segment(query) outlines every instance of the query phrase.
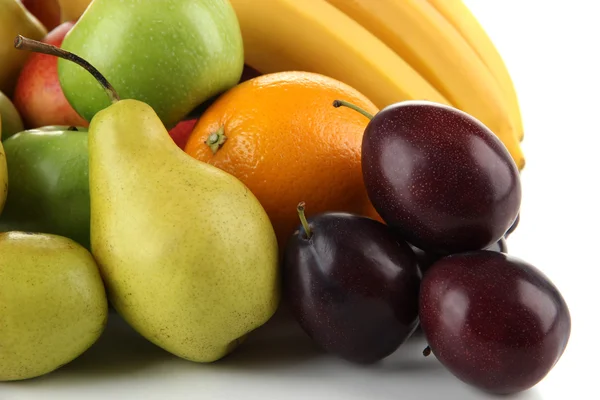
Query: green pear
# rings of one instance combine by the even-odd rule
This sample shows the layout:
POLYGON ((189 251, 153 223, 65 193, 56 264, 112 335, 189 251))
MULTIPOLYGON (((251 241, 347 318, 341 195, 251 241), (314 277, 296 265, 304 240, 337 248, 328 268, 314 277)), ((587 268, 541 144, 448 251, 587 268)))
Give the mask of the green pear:
POLYGON ((17 232, 0 233, 0 321, 0 381, 29 379, 49 373, 68 363, 86 351, 99 337, 105 328, 108 312, 108 305, 104 287, 96 263, 88 251, 69 239, 54 235, 17 232))
POLYGON ((103 85, 113 103, 92 118, 88 133, 91 248, 107 288, 109 299, 116 310, 131 326, 150 341, 181 358, 198 362, 213 362, 227 355, 252 331, 262 325, 274 315, 280 300, 280 280, 277 239, 267 214, 255 196, 240 180, 222 170, 190 157, 175 144, 156 112, 146 103, 133 99, 119 100, 117 93, 97 70, 77 57, 56 47, 19 37, 14 46, 68 58, 86 67, 103 85))
MULTIPOLYGON (((85 59, 97 68, 114 86, 121 97, 140 100, 150 105, 159 116, 166 128, 170 129, 197 106, 212 97, 236 85, 242 74, 244 60, 242 36, 235 12, 228 0, 163 0, 154 2, 111 0, 94 0, 65 38, 61 47, 85 59)), ((59 80, 66 97, 75 110, 88 121, 99 111, 111 105, 100 85, 84 70, 65 60, 59 60, 58 65, 59 80)))

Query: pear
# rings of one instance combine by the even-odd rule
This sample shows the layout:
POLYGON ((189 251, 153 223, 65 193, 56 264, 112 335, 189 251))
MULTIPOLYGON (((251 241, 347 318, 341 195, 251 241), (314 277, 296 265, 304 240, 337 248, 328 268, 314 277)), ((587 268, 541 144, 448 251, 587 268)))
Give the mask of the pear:
MULTIPOLYGON (((89 6, 65 38, 60 47, 85 59, 101 72, 114 86, 121 97, 140 100, 150 105, 159 116, 169 131, 196 107, 212 97, 236 85, 242 74, 244 62, 242 36, 235 12, 229 1, 199 0, 164 0, 152 2, 143 1, 95 0, 89 6)), ((110 104, 101 87, 86 71, 65 60, 58 60, 59 81, 66 97, 77 113, 89 121, 96 113, 110 104)), ((72 4, 81 10, 85 2, 76 1, 72 4)))
POLYGON ((2 141, 10 137, 16 133, 23 131, 24 127, 22 119, 18 111, 12 102, 5 94, 0 91, 0 117, 2 117, 2 121, 0 125, 0 129, 2 130, 2 141))
MULTIPOLYGON (((104 86, 113 103, 93 116, 88 133, 91 248, 107 287, 109 299, 119 314, 136 330, 150 341, 181 358, 197 362, 212 362, 224 357, 239 345, 246 335, 269 320, 276 310, 280 299, 280 279, 278 265, 278 247, 274 230, 264 209, 252 192, 238 179, 222 170, 194 159, 185 153, 174 143, 156 112, 146 103, 134 99, 119 100, 115 91, 94 67, 86 66, 104 86)), ((84 64, 82 60, 61 49, 21 38, 16 47, 47 52, 84 64)))
POLYGON ((12 45, 14 36, 18 34, 27 36, 40 41, 47 33, 46 29, 25 7, 19 0, 0 0, 0 89, 7 97, 12 97, 15 86, 21 69, 27 60, 27 54, 15 50, 12 45))
POLYGON ((108 312, 108 305, 104 287, 95 261, 87 250, 69 239, 55 235, 18 232, 0 233, 0 331, 0 381, 29 379, 49 373, 79 356, 95 343, 105 328, 108 312))
POLYGON ((136 100, 122 100, 97 114, 92 120, 89 131, 91 222, 91 246, 108 286, 110 299, 116 310, 141 334, 163 348, 181 357, 194 361, 213 361, 222 357, 235 347, 237 340, 269 319, 277 307, 278 297, 277 244, 274 231, 266 213, 256 198, 239 180, 215 167, 199 162, 186 154, 174 144, 155 112, 146 104, 136 100))

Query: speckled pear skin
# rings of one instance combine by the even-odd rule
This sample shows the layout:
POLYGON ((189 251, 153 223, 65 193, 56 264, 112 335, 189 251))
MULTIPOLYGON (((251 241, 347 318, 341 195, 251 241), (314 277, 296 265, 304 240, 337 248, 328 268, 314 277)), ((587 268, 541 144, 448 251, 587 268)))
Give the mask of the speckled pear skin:
MULTIPOLYGON (((150 105, 160 117, 166 127, 170 129, 193 109, 207 99, 236 85, 241 77, 244 62, 242 37, 235 12, 227 0, 162 0, 150 2, 139 0, 95 0, 65 38, 61 47, 82 57, 99 70, 115 88, 120 97, 137 99, 150 105)), ((57 62, 59 79, 67 99, 74 109, 88 121, 99 111, 110 105, 106 95, 94 77, 82 68, 69 61, 61 59, 57 62)))
POLYGON ((157 116, 149 106, 136 100, 123 100, 98 113, 92 121, 89 130, 91 220, 91 237, 92 249, 108 289, 109 299, 121 316, 142 335, 155 344, 182 358, 198 362, 216 361, 232 351, 246 334, 265 323, 275 313, 280 297, 280 284, 277 240, 268 216, 254 195, 236 178, 217 168, 198 161, 185 153, 173 142, 157 116))
POLYGON ((60 236, 19 232, 0 233, 0 325, 0 381, 22 380, 44 375, 75 359, 95 343, 105 329, 108 313, 108 305, 104 287, 96 264, 90 253, 83 247, 71 240, 60 236))

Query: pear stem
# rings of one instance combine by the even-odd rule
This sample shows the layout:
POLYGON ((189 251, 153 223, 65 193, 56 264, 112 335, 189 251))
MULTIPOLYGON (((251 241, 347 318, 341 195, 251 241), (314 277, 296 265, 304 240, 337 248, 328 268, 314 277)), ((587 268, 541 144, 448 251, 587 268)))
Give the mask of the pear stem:
POLYGON ((82 58, 70 52, 52 45, 34 40, 18 35, 14 41, 14 47, 21 50, 26 50, 39 53, 56 56, 73 62, 85 69, 94 76, 94 77, 104 89, 113 104, 119 101, 120 99, 114 88, 98 70, 88 62, 82 58))
POLYGON ((305 204, 306 203, 302 202, 298 204, 297 209, 298 214, 301 222, 306 234, 307 239, 310 239, 312 236, 312 232, 309 224, 306 218, 305 213, 305 204))
POLYGON ((370 120, 373 119, 373 115, 369 113, 363 109, 349 102, 342 100, 335 100, 332 105, 336 108, 343 106, 350 108, 360 113, 370 120))

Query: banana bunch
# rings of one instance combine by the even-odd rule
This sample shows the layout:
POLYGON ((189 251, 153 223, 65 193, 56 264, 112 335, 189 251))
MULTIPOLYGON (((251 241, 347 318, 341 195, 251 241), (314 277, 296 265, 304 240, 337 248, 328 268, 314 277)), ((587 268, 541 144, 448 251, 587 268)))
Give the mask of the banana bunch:
POLYGON ((230 0, 235 10, 242 30, 246 63, 262 73, 269 73, 290 70, 301 70, 323 74, 339 80, 357 89, 368 97, 380 108, 399 101, 412 100, 427 100, 453 106, 477 118, 495 133, 504 144, 520 170, 526 163, 520 145, 524 133, 515 90, 502 59, 484 30, 461 0, 230 0))

